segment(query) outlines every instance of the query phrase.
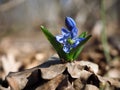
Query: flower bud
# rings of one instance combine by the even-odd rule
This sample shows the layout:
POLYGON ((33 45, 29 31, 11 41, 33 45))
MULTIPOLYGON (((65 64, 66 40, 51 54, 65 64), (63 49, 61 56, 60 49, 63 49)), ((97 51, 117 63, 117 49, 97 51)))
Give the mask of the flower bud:
POLYGON ((67 27, 70 31, 75 27, 76 27, 76 24, 74 20, 70 17, 66 17, 65 22, 65 23, 67 27))

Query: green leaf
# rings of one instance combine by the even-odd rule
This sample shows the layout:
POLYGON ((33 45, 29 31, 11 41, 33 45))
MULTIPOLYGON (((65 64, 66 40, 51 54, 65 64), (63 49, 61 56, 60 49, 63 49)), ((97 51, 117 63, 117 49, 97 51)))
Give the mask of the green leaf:
POLYGON ((80 38, 86 38, 87 32, 84 32, 80 34, 79 37, 80 38))
POLYGON ((81 41, 81 42, 77 47, 72 49, 70 53, 70 55, 73 59, 73 60, 77 59, 78 55, 80 54, 84 47, 84 45, 91 37, 91 35, 88 36, 84 39, 86 40, 81 41))
POLYGON ((58 42, 57 41, 55 37, 43 26, 41 26, 41 29, 42 31, 45 35, 51 44, 57 52, 59 56, 61 59, 68 60, 69 58, 69 56, 64 52, 62 48, 64 47, 58 42))

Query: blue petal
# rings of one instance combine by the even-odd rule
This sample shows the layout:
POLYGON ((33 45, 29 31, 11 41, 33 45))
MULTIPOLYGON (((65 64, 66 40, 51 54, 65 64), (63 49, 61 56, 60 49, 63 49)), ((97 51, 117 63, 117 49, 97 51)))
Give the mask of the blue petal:
POLYGON ((74 48, 78 46, 80 42, 84 40, 86 38, 76 38, 74 44, 73 43, 72 48, 74 48))
POLYGON ((68 34, 64 35, 64 39, 66 39, 71 38, 71 34, 69 32, 68 34))
POLYGON ((75 27, 76 27, 76 22, 70 17, 66 17, 65 22, 66 25, 69 30, 70 30, 75 27))
POLYGON ((59 43, 63 43, 64 39, 64 36, 62 35, 58 35, 57 37, 56 35, 56 39, 59 43))
POLYGON ((67 35, 65 34, 71 33, 65 28, 63 28, 61 29, 62 35, 67 35))
POLYGON ((60 29, 62 30, 62 34, 64 39, 65 39, 71 38, 71 32, 64 28, 60 29))
POLYGON ((71 37, 72 39, 76 37, 77 37, 78 31, 78 29, 76 27, 72 29, 71 33, 71 37))
POLYGON ((77 47, 80 42, 81 41, 76 40, 72 46, 72 48, 73 48, 77 47))
POLYGON ((65 53, 69 53, 70 51, 70 45, 64 45, 63 50, 65 53))
POLYGON ((75 39, 78 40, 80 42, 86 39, 84 38, 79 38, 75 39))

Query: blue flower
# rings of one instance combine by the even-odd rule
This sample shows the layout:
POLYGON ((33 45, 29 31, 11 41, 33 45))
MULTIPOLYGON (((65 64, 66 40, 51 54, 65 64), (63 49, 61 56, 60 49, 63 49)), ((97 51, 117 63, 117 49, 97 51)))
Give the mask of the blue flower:
POLYGON ((67 28, 62 28, 61 31, 62 35, 58 35, 57 34, 56 39, 59 43, 63 44, 63 50, 65 53, 69 53, 71 49, 72 49, 78 46, 79 43, 85 39, 83 38, 81 38, 77 37, 78 31, 78 29, 77 29, 75 21, 70 17, 66 17, 65 22, 67 28))

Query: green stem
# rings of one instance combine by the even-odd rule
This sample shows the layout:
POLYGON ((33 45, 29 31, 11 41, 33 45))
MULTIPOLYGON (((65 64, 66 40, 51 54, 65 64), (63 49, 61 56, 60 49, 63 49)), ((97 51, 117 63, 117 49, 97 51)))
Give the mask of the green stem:
POLYGON ((103 28, 101 32, 101 39, 103 47, 105 57, 106 57, 107 62, 108 64, 111 59, 109 52, 107 39, 106 32, 105 27, 106 29, 106 22, 105 11, 104 4, 104 0, 101 0, 101 17, 103 25, 103 28))

